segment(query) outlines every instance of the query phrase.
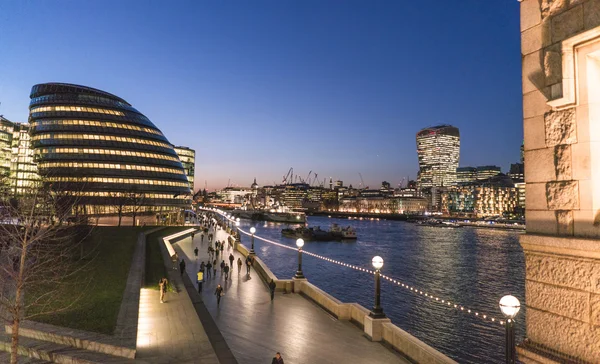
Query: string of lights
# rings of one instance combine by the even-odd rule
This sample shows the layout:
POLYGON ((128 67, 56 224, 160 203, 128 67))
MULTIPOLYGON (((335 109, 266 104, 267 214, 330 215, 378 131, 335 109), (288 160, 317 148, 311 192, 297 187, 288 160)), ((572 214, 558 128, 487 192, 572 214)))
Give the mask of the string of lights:
MULTIPOLYGON (((469 308, 455 302, 441 298, 439 296, 432 294, 426 290, 419 289, 413 286, 408 285, 397 279, 388 275, 380 274, 380 277, 397 286, 406 290, 418 296, 421 296, 431 302, 439 304, 447 308, 454 309, 464 314, 470 315, 489 323, 499 324, 503 326, 505 325, 505 321, 469 308)), ((370 274, 375 274, 375 271, 347 263, 301 249, 304 254, 335 264, 370 274)), ((292 247, 258 236, 254 233, 254 238, 289 250, 298 251, 298 248, 292 247)), ((246 235, 251 236, 251 233, 243 230, 238 227, 238 231, 246 235)), ((235 221, 225 216, 225 218, 235 223, 235 221)), ((224 216, 223 213, 217 210, 216 212, 224 216)))

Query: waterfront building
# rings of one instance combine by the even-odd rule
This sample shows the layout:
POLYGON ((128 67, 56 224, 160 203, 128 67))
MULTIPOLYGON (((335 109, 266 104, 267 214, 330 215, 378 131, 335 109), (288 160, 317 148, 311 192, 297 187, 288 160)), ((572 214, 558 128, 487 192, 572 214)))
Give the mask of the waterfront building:
POLYGON ((34 160, 34 151, 31 144, 30 125, 26 124, 14 123, 13 134, 11 144, 11 157, 9 181, 10 185, 10 190, 13 195, 21 195, 31 190, 40 180, 40 176, 38 172, 37 164, 34 160))
POLYGON ((522 163, 513 163, 515 164, 511 164, 508 175, 510 177, 515 181, 524 181, 524 164, 522 163))
POLYGON ((486 166, 478 166, 476 169, 477 180, 485 180, 495 176, 501 174, 501 168, 497 166, 493 165, 490 165, 486 166))
POLYGON ((416 134, 418 160, 419 164, 418 183, 420 189, 445 186, 450 186, 456 184, 456 171, 459 162, 460 140, 459 129, 450 125, 441 125, 423 129, 416 134))
POLYGON ((527 319, 516 322, 526 325, 527 340, 519 347, 519 361, 526 363, 553 362, 581 362, 600 363, 600 292, 598 283, 600 268, 600 151, 599 143, 600 123, 600 2, 596 0, 556 1, 521 0, 520 4, 521 14, 521 35, 525 178, 527 189, 526 216, 527 232, 519 238, 525 255, 526 269, 525 279, 526 291, 527 319))
POLYGON ((381 195, 377 196, 371 196, 365 197, 361 196, 355 197, 346 197, 341 199, 339 203, 339 212, 366 213, 389 214, 423 214, 428 209, 428 202, 425 198, 419 197, 385 197, 381 195))
POLYGON ((458 167, 456 170, 457 178, 457 182, 458 184, 465 183, 469 183, 474 181, 477 180, 477 168, 473 167, 458 167))
POLYGON ((185 172, 187 178, 190 184, 190 188, 193 192, 194 186, 195 162, 195 150, 184 146, 174 146, 174 150, 177 154, 181 162, 185 172))
POLYGON ((44 181, 55 189, 78 195, 83 214, 113 214, 119 209, 136 213, 166 211, 188 207, 191 202, 190 184, 180 160, 172 145, 158 128, 147 118, 123 99, 103 91, 83 86, 58 83, 34 85, 31 92, 30 113, 31 141, 39 171, 44 181))
POLYGON ((422 197, 422 193, 415 187, 408 187, 404 188, 400 188, 394 191, 393 196, 396 197, 422 197))
POLYGON ((216 191, 216 201, 227 204, 244 204, 250 202, 250 198, 254 191, 250 188, 242 187, 227 187, 221 190, 216 191))
POLYGON ((0 178, 4 179, 4 183, 8 182, 5 180, 9 177, 11 163, 12 153, 12 140, 14 128, 15 123, 7 119, 0 115, 0 178))
POLYGON ((513 214, 516 210, 518 206, 518 193, 513 181, 505 175, 491 177, 486 180, 481 180, 456 186, 448 187, 441 195, 442 212, 451 215, 457 215, 477 217, 502 216, 505 214, 513 214))

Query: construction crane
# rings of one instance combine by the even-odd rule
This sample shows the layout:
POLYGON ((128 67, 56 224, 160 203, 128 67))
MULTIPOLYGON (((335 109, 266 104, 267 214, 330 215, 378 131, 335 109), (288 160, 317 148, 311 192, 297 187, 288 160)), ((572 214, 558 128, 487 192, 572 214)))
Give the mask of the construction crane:
POLYGON ((304 183, 310 184, 310 176, 312 172, 312 170, 310 171, 309 172, 305 181, 301 181, 304 183))
POLYGON ((291 167, 285 176, 283 176, 282 184, 286 184, 293 183, 293 167, 291 167), (291 183, 290 181, 291 179, 291 183))
POLYGON ((366 189, 366 186, 365 186, 363 178, 361 173, 360 172, 358 173, 361 180, 362 185, 363 189, 366 189))

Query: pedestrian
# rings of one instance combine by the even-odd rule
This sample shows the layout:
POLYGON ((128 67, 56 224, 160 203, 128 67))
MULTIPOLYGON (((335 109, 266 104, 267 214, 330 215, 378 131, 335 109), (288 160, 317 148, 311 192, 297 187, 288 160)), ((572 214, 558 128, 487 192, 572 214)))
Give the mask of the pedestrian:
POLYGON ((202 268, 198 271, 197 276, 198 288, 198 292, 201 293, 202 291, 202 287, 204 279, 204 273, 202 268))
POLYGON ((270 291, 271 301, 273 301, 274 297, 275 290, 276 288, 276 284, 272 278, 269 284, 269 287, 270 291))
POLYGON ((238 268, 238 275, 241 271, 241 269, 243 264, 241 258, 238 258, 237 262, 238 268))
POLYGON ((211 269, 213 266, 209 260, 207 264, 206 263, 207 276, 211 277, 212 276, 211 269))
POLYGON ((233 263, 235 259, 232 253, 230 253, 229 258, 230 263, 230 267, 233 268, 233 263))
POLYGON ((218 306, 220 305, 220 301, 222 296, 224 295, 222 286, 219 284, 218 284, 215 291, 215 295, 217 296, 217 302, 218 306))
POLYGON ((185 259, 181 259, 181 261, 179 265, 180 269, 180 275, 183 276, 184 271, 185 273, 185 268, 186 264, 184 260, 185 259))
POLYGON ((225 242, 223 242, 220 244, 220 248, 221 254, 223 257, 223 254, 225 242))
POLYGON ((198 248, 197 246, 194 250, 195 258, 197 261, 198 257, 198 248))
POLYGON ((279 351, 275 355, 275 356, 272 361, 272 364, 284 364, 284 361, 279 351))
POLYGON ((201 236, 201 243, 203 243, 204 235, 204 233, 202 233, 201 236))
POLYGON ((216 258, 213 262, 213 271, 214 277, 216 277, 217 265, 217 261, 216 258))
POLYGON ((175 270, 177 269, 177 265, 179 261, 178 256, 179 255, 175 252, 173 256, 171 257, 172 259, 172 269, 175 270))
POLYGON ((191 234, 192 242, 195 236, 195 232, 192 232, 191 234))
POLYGON ((163 277, 159 282, 160 299, 160 303, 164 303, 164 300, 167 289, 168 281, 166 277, 163 277))
POLYGON ((225 266, 226 265, 224 260, 222 260, 222 262, 220 264, 221 271, 221 275, 223 275, 224 270, 225 266))
POLYGON ((225 276, 225 280, 228 280, 229 278, 229 276, 230 268, 228 264, 225 264, 224 270, 225 276))
POLYGON ((200 268, 201 271, 204 272, 206 267, 206 266, 204 262, 205 261, 202 261, 199 268, 200 268))
POLYGON ((250 275, 251 265, 251 260, 247 260, 246 263, 247 273, 248 277, 250 275))

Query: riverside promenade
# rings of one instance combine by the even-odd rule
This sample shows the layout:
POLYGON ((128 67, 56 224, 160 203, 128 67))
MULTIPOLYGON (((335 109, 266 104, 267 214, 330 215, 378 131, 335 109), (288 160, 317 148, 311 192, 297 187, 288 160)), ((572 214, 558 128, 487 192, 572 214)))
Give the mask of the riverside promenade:
MULTIPOLYGON (((270 301, 269 290, 253 267, 249 278, 245 273, 246 269, 242 266, 242 272, 238 272, 236 261, 244 256, 231 248, 225 248, 223 257, 219 256, 219 261, 224 260, 228 263, 228 255, 232 252, 235 258, 230 280, 225 281, 218 267, 216 277, 206 278, 203 288, 202 297, 203 302, 238 363, 243 364, 251 364, 270 363, 276 352, 281 352, 286 364, 335 363, 410 363, 404 357, 377 342, 372 342, 363 336, 363 331, 348 321, 337 320, 316 304, 300 295, 276 292, 274 302, 270 301), (226 290, 219 307, 214 292, 218 283, 226 290)), ((197 233, 193 242, 190 236, 178 242, 173 246, 178 254, 186 260, 186 271, 192 282, 196 282, 196 274, 201 261, 208 262, 207 243, 206 236, 201 243, 201 234, 197 233), (196 246, 199 250, 199 259, 195 259, 193 251, 196 246)), ((226 241, 228 235, 224 230, 211 231, 215 236, 215 240, 226 241)))

